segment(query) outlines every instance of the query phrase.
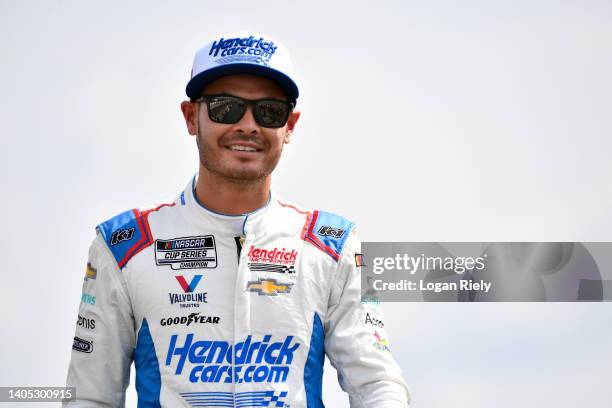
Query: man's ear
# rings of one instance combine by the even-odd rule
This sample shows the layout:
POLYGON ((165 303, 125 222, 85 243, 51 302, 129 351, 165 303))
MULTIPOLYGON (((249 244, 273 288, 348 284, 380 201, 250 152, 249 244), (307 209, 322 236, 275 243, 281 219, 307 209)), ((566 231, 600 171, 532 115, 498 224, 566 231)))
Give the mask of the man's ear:
POLYGON ((290 142, 292 134, 295 128, 297 122, 300 117, 301 113, 302 112, 298 110, 294 110, 290 114, 286 125, 287 129, 284 139, 284 143, 286 144, 290 142))
POLYGON ((198 131, 198 110, 197 103, 192 103, 188 101, 183 101, 180 106, 187 126, 188 131, 190 135, 197 135, 198 131))

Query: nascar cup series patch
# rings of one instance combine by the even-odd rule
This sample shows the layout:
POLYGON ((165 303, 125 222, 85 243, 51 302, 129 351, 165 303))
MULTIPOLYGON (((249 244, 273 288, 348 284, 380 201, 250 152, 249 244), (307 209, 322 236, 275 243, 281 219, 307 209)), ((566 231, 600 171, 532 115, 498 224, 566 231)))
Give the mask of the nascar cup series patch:
POLYGON ((172 270, 203 268, 216 268, 217 264, 217 258, 215 240, 213 235, 208 235, 204 236, 199 236, 176 238, 169 240, 155 240, 155 250, 156 264, 160 266, 170 266, 172 270))

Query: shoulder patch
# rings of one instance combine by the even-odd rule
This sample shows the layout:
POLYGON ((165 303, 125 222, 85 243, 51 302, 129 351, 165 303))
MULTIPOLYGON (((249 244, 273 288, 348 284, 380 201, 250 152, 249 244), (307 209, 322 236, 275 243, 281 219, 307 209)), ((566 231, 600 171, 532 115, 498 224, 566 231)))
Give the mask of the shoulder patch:
POLYGON ((136 209, 132 209, 124 212, 98 225, 96 228, 102 235, 106 243, 116 260, 119 267, 123 268, 127 263, 130 258, 143 249, 152 244, 152 239, 147 220, 140 211, 136 209))
POLYGON ((329 212, 315 211, 308 216, 302 232, 302 239, 311 243, 332 257, 335 261, 339 260, 342 249, 354 225, 355 224, 342 217, 329 212))
POLYGON ((117 262, 119 268, 123 268, 132 257, 153 243, 153 239, 148 222, 148 216, 152 211, 156 211, 163 206, 171 206, 175 204, 164 204, 155 208, 142 211, 134 209, 123 212, 100 224, 96 228, 101 234, 110 250, 117 262))

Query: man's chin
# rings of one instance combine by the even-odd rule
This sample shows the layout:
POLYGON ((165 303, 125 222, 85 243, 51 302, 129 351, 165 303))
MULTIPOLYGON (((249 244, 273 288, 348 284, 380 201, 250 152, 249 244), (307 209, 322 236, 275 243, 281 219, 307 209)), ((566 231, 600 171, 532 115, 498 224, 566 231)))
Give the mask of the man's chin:
MULTIPOLYGON (((227 157, 220 157, 215 160, 201 160, 201 164, 211 173, 229 182, 241 184, 256 184, 266 179, 272 172, 278 163, 278 159, 266 161, 258 160, 236 160, 236 157, 229 158, 227 157)), ((203 159, 207 159, 205 156, 203 159)))
POLYGON ((218 171, 214 171, 212 172, 228 181, 239 184, 249 184, 261 182, 263 180, 270 174, 270 172, 266 172, 259 169, 249 169, 241 168, 239 169, 225 169, 218 171))

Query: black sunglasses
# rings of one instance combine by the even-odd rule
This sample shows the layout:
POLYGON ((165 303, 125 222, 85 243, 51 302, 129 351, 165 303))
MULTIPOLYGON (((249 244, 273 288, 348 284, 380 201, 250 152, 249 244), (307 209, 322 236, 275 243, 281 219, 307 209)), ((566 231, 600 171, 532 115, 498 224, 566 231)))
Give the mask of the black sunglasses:
POLYGON ((287 122, 289 116, 295 105, 287 100, 267 99, 250 100, 231 95, 221 94, 219 95, 204 95, 194 100, 194 102, 204 102, 207 104, 208 116, 213 122, 225 124, 233 124, 239 122, 245 114, 247 105, 253 106, 253 114, 256 121, 260 126, 268 128, 279 128, 284 126, 287 122))

